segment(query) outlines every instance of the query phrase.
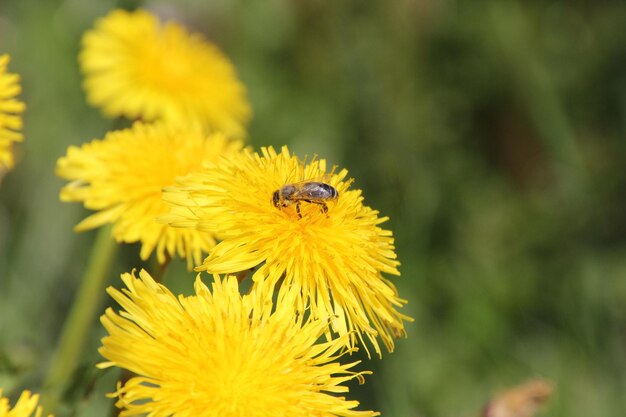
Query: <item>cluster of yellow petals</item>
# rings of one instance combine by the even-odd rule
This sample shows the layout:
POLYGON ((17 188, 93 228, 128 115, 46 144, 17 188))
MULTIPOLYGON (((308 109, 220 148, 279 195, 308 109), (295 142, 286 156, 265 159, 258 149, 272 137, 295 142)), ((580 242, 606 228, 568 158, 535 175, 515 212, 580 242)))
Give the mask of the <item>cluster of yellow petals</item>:
POLYGON ((77 231, 89 230, 110 223, 114 224, 113 235, 116 240, 127 243, 142 242, 141 257, 146 260, 155 249, 160 263, 164 263, 168 257, 180 256, 187 257, 190 263, 199 263, 202 258, 215 243, 213 235, 192 230, 176 229, 156 222, 156 218, 169 210, 162 198, 162 188, 174 184, 175 178, 200 169, 202 164, 238 153, 243 146, 241 141, 228 139, 220 133, 206 134, 200 129, 177 127, 161 124, 148 124, 136 123, 132 128, 110 132, 101 140, 95 140, 80 147, 70 146, 66 155, 57 161, 57 175, 72 181, 61 190, 61 200, 72 202, 82 202, 86 208, 97 211, 75 227, 77 231))
MULTIPOLYGON (((142 260, 155 253, 160 264, 175 256, 184 257, 199 270, 214 274, 211 289, 196 278, 194 296, 176 296, 144 271, 121 276, 126 288, 107 290, 123 310, 108 309, 100 319, 108 333, 99 351, 106 360, 99 368, 117 366, 135 374, 113 393, 122 417, 143 414, 156 417, 181 416, 271 417, 276 415, 370 417, 378 412, 354 410, 359 404, 341 396, 349 390, 344 383, 369 373, 352 371, 359 361, 340 364, 339 359, 367 340, 381 356, 380 342, 392 352, 395 338, 406 335, 403 322, 413 320, 397 310, 405 304, 386 275, 399 275, 392 232, 379 226, 388 219, 364 204, 360 189, 353 189, 346 170, 328 169, 324 159, 300 160, 287 149, 262 148, 259 153, 244 148, 241 142, 251 111, 233 66, 215 46, 174 22, 162 23, 150 12, 113 10, 84 35, 80 59, 88 101, 110 117, 126 117, 137 121, 131 128, 110 132, 102 139, 71 148, 57 163, 57 174, 70 181, 61 191, 62 201, 80 202, 94 212, 75 227, 79 232, 112 223, 114 239, 122 243, 140 242, 142 260), (338 191, 338 197, 316 205, 307 200, 278 207, 272 197, 288 183, 297 188, 307 181, 321 181, 338 191), (242 296, 235 276, 219 276, 249 271, 254 284, 248 294, 242 296)), ((6 129, 0 112, 0 146, 5 136, 19 141, 19 134, 6 129)), ((16 130, 21 124, 12 119, 6 126, 16 130)))
POLYGON ((14 164, 14 160, 13 143, 23 140, 23 136, 19 131, 22 127, 22 119, 20 115, 25 109, 25 104, 15 98, 22 91, 19 82, 20 78, 19 75, 7 72, 7 67, 10 60, 9 54, 0 55, 0 171, 13 168, 14 164))
POLYGON ((343 383, 355 378, 362 380, 363 373, 350 371, 358 362, 342 364, 335 361, 346 352, 342 338, 326 342, 316 343, 327 324, 321 320, 313 320, 294 315, 293 309, 287 304, 272 305, 271 296, 253 294, 241 296, 236 278, 215 276, 211 290, 197 276, 194 295, 176 297, 164 286, 155 282, 146 271, 141 271, 138 277, 127 273, 122 276, 126 288, 120 291, 110 287, 107 292, 124 308, 119 314, 109 308, 101 320, 108 333, 99 352, 109 361, 99 364, 101 368, 116 366, 137 374, 118 388, 112 396, 118 398, 117 406, 122 409, 121 417, 145 413, 151 416, 188 416, 253 417, 292 416, 312 417, 322 416, 371 417, 379 414, 371 411, 354 411, 359 403, 334 395, 349 391, 343 383))
POLYGON ((172 211, 159 219, 173 226, 216 234, 222 239, 198 269, 214 273, 232 273, 257 268, 253 275, 255 283, 270 292, 279 287, 278 302, 295 292, 294 305, 296 313, 303 314, 307 310, 313 317, 330 321, 332 330, 342 336, 348 335, 349 345, 354 345, 358 339, 368 338, 380 356, 379 337, 390 352, 394 349, 394 338, 406 335, 403 322, 411 319, 395 310, 404 304, 393 284, 381 274, 399 275, 391 232, 378 226, 388 218, 378 216, 378 212, 364 205, 360 189, 351 189, 346 170, 327 172, 326 161, 319 158, 304 164, 285 147, 278 153, 272 148, 263 148, 260 153, 247 151, 229 160, 223 160, 178 180, 177 185, 166 189, 164 199, 173 205, 172 211), (339 196, 336 201, 328 201, 328 213, 320 209, 320 205, 301 202, 299 216, 294 206, 276 208, 272 201, 273 194, 286 184, 298 184, 321 179, 337 190, 339 196))
MULTIPOLYGON (((0 388, 0 417, 41 417, 42 413, 42 407, 38 405, 39 395, 35 394, 34 395, 29 391, 23 391, 12 409, 10 406, 8 398, 2 396, 2 391, 0 388)), ((48 416, 52 417, 52 415, 48 416)))
POLYGON ((162 120, 169 123, 182 124, 196 123, 209 130, 220 131, 232 137, 243 137, 251 112, 245 93, 245 87, 238 79, 233 65, 215 46, 196 33, 188 33, 184 27, 175 22, 162 23, 151 13, 145 10, 132 11, 114 10, 96 23, 95 28, 85 33, 79 59, 85 78, 84 84, 88 100, 93 105, 100 108, 109 117, 123 116, 133 120, 140 119, 146 121, 162 120))

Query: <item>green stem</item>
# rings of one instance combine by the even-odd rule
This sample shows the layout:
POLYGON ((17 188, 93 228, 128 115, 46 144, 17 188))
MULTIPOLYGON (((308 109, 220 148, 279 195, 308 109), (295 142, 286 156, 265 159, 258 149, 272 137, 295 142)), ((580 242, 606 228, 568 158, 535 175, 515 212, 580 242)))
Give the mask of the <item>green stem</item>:
POLYGON ((95 317, 100 311, 110 267, 117 249, 119 245, 111 238, 111 226, 103 226, 99 231, 96 237, 80 287, 63 327, 59 343, 43 386, 42 401, 48 413, 53 412, 57 407, 62 396, 70 381, 83 353, 85 343, 91 333, 91 329, 95 317))
POLYGON ((164 280, 166 272, 172 258, 167 254, 164 263, 159 263, 155 254, 154 256, 154 260, 152 268, 152 271, 149 271, 152 277, 155 281, 160 283, 164 283, 164 280))

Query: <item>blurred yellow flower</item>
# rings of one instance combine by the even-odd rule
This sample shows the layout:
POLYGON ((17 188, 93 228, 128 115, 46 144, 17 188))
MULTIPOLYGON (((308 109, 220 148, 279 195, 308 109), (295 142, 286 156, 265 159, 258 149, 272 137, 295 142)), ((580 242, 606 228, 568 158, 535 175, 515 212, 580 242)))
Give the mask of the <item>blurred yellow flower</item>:
POLYGON ((150 12, 143 10, 134 11, 114 10, 96 23, 95 27, 84 35, 79 60, 85 79, 84 84, 90 104, 101 108, 107 117, 123 116, 133 120, 140 119, 145 121, 164 120, 170 123, 188 124, 193 121, 208 129, 221 131, 232 137, 243 137, 251 111, 245 95, 245 88, 238 79, 233 65, 215 46, 204 39, 200 34, 187 32, 184 27, 175 22, 162 23, 150 12))
POLYGON ((258 296, 254 293, 241 297, 236 278, 215 276, 211 291, 197 278, 195 284, 195 295, 176 297, 164 286, 155 282, 146 271, 140 271, 139 278, 126 273, 121 277, 127 288, 121 291, 109 287, 108 292, 125 310, 117 314, 110 307, 100 319, 108 332, 98 352, 109 361, 99 364, 100 369, 115 366, 129 370, 137 375, 118 387, 112 397, 118 397, 117 407, 123 410, 121 416, 144 414, 155 416, 218 416, 222 417, 319 416, 377 416, 377 412, 353 410, 359 403, 332 394, 349 392, 344 382, 356 378, 360 381, 367 372, 357 373, 349 370, 360 362, 341 364, 335 361, 345 353, 343 339, 315 344, 327 325, 323 320, 311 320, 295 315, 292 307, 286 304, 278 305, 273 312, 271 297, 258 296))
POLYGON ((172 212, 159 220, 175 226, 217 233, 222 239, 198 269, 213 273, 232 273, 258 267, 253 276, 257 286, 264 286, 271 292, 280 281, 279 301, 292 290, 296 292, 295 307, 300 314, 308 309, 313 317, 330 320, 332 329, 340 335, 349 335, 349 344, 353 345, 365 335, 372 343, 377 353, 381 354, 377 339, 379 335, 389 352, 393 350, 395 337, 406 336, 403 321, 412 319, 396 311, 407 302, 400 299, 394 286, 381 273, 399 275, 391 232, 378 227, 388 218, 378 216, 378 212, 364 205, 360 190, 351 189, 346 170, 326 172, 326 160, 320 159, 304 164, 285 147, 278 153, 272 148, 263 148, 261 153, 244 152, 236 158, 205 169, 178 180, 176 186, 165 188, 164 199, 173 205, 172 212), (328 202, 326 214, 321 205, 304 202, 283 207, 273 203, 274 193, 286 184, 300 182, 306 180, 322 180, 338 191, 338 199, 328 202))
POLYGON ((42 407, 37 405, 39 400, 39 394, 32 395, 30 391, 23 391, 18 400, 12 409, 10 407, 8 398, 2 397, 2 391, 0 388, 0 417, 40 417, 42 414, 42 407))
POLYGON ((19 131, 22 127, 22 120, 20 115, 25 109, 25 105, 14 97, 21 93, 21 88, 19 84, 20 79, 19 75, 7 72, 7 67, 10 60, 9 54, 0 55, 0 171, 11 169, 14 165, 13 143, 23 140, 23 136, 19 131))
POLYGON ((155 248, 160 264, 177 254, 188 259, 189 264, 201 262, 202 257, 216 242, 211 234, 188 229, 179 229, 155 222, 158 216, 168 211, 168 207, 161 199, 163 187, 174 184, 175 178, 197 170, 206 162, 213 161, 239 153, 243 145, 241 141, 229 140, 222 134, 216 133, 208 135, 196 129, 136 123, 132 128, 109 132, 103 140, 95 140, 80 147, 70 147, 66 155, 57 161, 57 175, 71 181, 62 190, 60 196, 62 201, 73 202, 83 202, 86 208, 98 211, 77 225, 75 230, 82 231, 96 228, 108 223, 114 223, 113 235, 117 241, 129 243, 142 242, 141 259, 147 259, 155 248))

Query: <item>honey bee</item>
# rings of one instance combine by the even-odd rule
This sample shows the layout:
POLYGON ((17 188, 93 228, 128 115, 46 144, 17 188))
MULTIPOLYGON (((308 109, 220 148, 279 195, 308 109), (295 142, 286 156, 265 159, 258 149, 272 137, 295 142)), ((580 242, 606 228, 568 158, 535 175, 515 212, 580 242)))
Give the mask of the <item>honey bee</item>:
POLYGON ((300 207, 301 202, 305 202, 319 205, 323 213, 328 214, 328 209, 327 202, 332 201, 337 199, 339 195, 338 191, 330 185, 322 182, 312 181, 302 181, 302 182, 287 184, 274 192, 272 196, 272 202, 274 206, 278 208, 290 206, 295 204, 296 211, 299 218, 302 218, 300 207))

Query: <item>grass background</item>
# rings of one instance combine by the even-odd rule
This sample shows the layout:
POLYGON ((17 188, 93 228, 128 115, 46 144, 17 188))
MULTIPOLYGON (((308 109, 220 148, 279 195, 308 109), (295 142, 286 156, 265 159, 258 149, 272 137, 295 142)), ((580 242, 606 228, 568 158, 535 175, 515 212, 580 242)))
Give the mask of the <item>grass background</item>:
MULTIPOLYGON (((0 388, 11 394, 23 388, 38 389, 83 271, 95 232, 76 234, 71 228, 87 214, 79 205, 59 203, 58 194, 64 182, 54 176, 55 162, 69 147, 100 137, 113 125, 85 103, 76 58, 82 33, 113 7, 146 7, 204 33, 232 59, 246 85, 255 114, 249 128, 252 146, 287 144, 300 155, 316 154, 350 170, 367 203, 392 219, 385 225, 395 233, 402 274, 395 282, 409 303, 405 311, 417 320, 408 327, 409 339, 398 341, 396 352, 362 365, 375 371, 364 386, 353 386, 350 396, 388 416, 475 416, 494 391, 540 375, 554 381, 557 390, 543 416, 623 416, 626 408, 626 6, 622 1, 397 0, 377 1, 268 0, 264 1, 133 1, 25 0, 0 3, 0 51, 12 54, 10 69, 22 75, 25 142, 19 145, 19 164, 0 185, 0 388)), ((95 416, 109 413, 102 393, 113 390, 115 374, 94 370, 102 327, 94 321, 94 334, 78 362, 79 367, 59 415, 95 416)), ((121 272, 140 266, 135 245, 123 248, 110 275, 113 283, 121 272)))

